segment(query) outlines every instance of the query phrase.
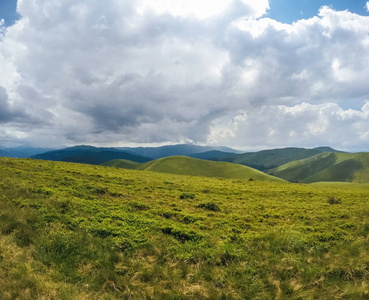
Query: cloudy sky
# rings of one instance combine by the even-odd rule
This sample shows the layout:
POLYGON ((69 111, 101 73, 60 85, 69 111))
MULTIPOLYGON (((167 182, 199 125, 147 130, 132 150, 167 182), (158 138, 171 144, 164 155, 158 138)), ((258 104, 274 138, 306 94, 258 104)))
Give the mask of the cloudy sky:
POLYGON ((189 142, 198 144, 223 145, 245 150, 253 150, 291 146, 310 147, 326 145, 349 151, 369 151, 369 1, 346 0, 149 0, 0 0, 0 146, 10 147, 20 145, 54 147, 88 144, 102 146, 160 145, 189 142))

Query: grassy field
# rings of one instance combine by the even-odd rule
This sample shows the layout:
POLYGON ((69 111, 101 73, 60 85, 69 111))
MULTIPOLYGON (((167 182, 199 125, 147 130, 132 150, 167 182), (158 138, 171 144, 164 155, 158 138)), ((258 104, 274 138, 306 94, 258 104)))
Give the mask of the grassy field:
POLYGON ((369 184, 318 183, 310 185, 275 182, 197 177, 58 162, 0 158, 0 299, 369 299, 369 184))
POLYGON ((201 176, 208 177, 230 178, 267 181, 284 181, 284 180, 264 173, 258 170, 238 164, 225 162, 217 162, 192 158, 185 156, 171 156, 139 164, 128 160, 112 160, 101 165, 114 167, 148 171, 166 173, 181 175, 201 176))

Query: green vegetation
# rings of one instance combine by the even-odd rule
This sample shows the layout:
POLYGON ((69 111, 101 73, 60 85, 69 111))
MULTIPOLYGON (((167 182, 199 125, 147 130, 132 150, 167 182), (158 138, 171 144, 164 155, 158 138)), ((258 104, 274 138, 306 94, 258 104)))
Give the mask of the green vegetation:
POLYGON ((233 179, 196 177, 59 162, 0 158, 0 299, 369 299, 369 225, 368 184, 324 183, 308 185, 266 181, 233 179))
POLYGON ((323 181, 354 182, 361 183, 369 183, 369 153, 323 153, 306 159, 295 161, 289 163, 268 171, 269 174, 291 181, 306 183, 309 183, 323 181))
POLYGON ((202 176, 207 177, 234 178, 241 179, 250 179, 270 181, 283 181, 279 178, 275 177, 266 174, 262 172, 243 165, 221 162, 216 162, 192 158, 185 156, 171 156, 140 164, 136 164, 128 162, 125 160, 113 160, 101 165, 120 168, 124 168, 157 172, 168 173, 180 175, 202 176))
POLYGON ((312 149, 298 148, 290 147, 290 148, 263 150, 264 151, 246 153, 233 155, 222 159, 224 161, 246 165, 259 170, 264 171, 280 166, 293 161, 308 158, 321 153, 327 152, 331 153, 340 152, 328 147, 320 147, 312 149))

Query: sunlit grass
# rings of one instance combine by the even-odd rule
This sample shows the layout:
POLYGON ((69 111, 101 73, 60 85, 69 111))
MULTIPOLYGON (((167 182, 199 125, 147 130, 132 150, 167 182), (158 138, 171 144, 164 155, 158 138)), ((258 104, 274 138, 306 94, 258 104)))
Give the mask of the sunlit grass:
POLYGON ((336 298, 363 299, 369 297, 368 277, 369 273, 369 230, 368 185, 331 183, 310 185, 184 176, 55 162, 0 158, 0 299, 277 299, 332 299, 336 298), (329 199, 340 199, 332 204, 329 199))

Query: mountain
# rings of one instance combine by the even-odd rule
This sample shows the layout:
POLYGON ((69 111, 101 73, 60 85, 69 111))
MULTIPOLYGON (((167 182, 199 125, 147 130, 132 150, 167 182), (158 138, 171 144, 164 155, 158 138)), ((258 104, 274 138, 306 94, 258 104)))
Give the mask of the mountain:
POLYGON ((0 157, 13 157, 11 151, 10 153, 7 149, 3 148, 0 148, 0 157))
POLYGON ((172 156, 168 157, 162 158, 145 163, 137 164, 123 160, 115 160, 104 163, 103 166, 108 166, 120 168, 124 168, 157 172, 181 175, 227 178, 250 179, 268 181, 284 181, 278 178, 268 175, 258 170, 253 169, 249 167, 225 162, 216 162, 192 158, 185 156, 172 156))
POLYGON ((207 160, 217 161, 221 161, 229 157, 234 155, 234 153, 229 152, 225 152, 217 150, 214 150, 210 151, 198 153, 188 155, 189 157, 207 160))
POLYGON ((48 151, 52 150, 48 148, 38 148, 24 147, 20 147, 8 148, 0 147, 0 157, 5 157, 22 158, 26 158, 36 154, 43 153, 47 151, 48 151))
POLYGON ((268 174, 282 178, 286 180, 295 182, 308 183, 324 181, 348 182, 365 183, 369 183, 369 153, 328 153, 326 152, 304 159, 291 162, 268 171, 268 174))
POLYGON ((101 148, 89 146, 82 145, 63 149, 50 151, 42 154, 31 156, 32 159, 37 159, 57 161, 74 162, 78 163, 91 164, 98 165, 111 160, 116 159, 125 159, 141 163, 150 161, 151 159, 144 157, 136 155, 114 148, 101 148))
POLYGON ((230 152, 231 154, 240 153, 240 151, 231 148, 225 147, 219 146, 221 147, 211 146, 201 146, 189 144, 179 144, 177 145, 170 145, 158 147, 142 147, 132 148, 128 147, 122 148, 118 148, 118 149, 138 155, 155 159, 161 158, 169 156, 184 156, 182 155, 188 156, 194 154, 206 152, 215 150, 225 152, 230 152))
POLYGON ((225 161, 245 165, 263 171, 277 167, 283 165, 292 161, 303 159, 325 152, 330 152, 334 153, 341 152, 328 147, 321 147, 310 149, 288 147, 290 148, 277 149, 265 150, 257 152, 252 152, 240 154, 232 155, 221 160, 225 161))

